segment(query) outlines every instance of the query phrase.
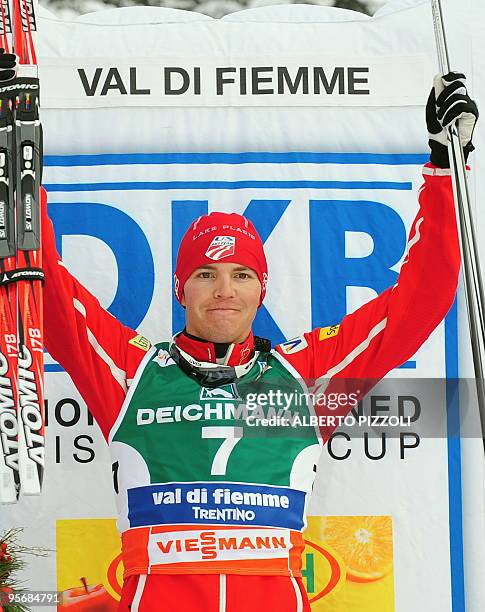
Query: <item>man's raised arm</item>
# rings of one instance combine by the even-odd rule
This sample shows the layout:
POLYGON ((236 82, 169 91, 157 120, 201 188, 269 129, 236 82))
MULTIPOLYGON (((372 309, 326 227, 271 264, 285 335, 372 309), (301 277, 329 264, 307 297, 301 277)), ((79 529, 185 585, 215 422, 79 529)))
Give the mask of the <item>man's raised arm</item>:
POLYGON ((57 360, 69 374, 99 425, 106 438, 118 414, 135 371, 149 348, 149 343, 135 331, 123 325, 100 305, 99 301, 67 270, 57 251, 52 223, 47 214, 47 193, 42 189, 42 242, 45 278, 44 295, 44 318, 45 344, 52 357, 57 360))
POLYGON ((449 83, 438 96, 435 92, 439 84, 436 80, 427 105, 427 122, 430 135, 431 161, 423 169, 424 184, 419 193, 419 209, 410 231, 407 246, 407 253, 396 284, 342 320, 341 324, 317 329, 305 335, 306 349, 289 355, 278 349, 305 379, 366 379, 369 383, 366 390, 389 372, 412 357, 446 315, 452 305, 457 288, 460 263, 459 244, 456 223, 456 217, 446 145, 445 128, 459 118, 464 119, 465 129, 461 131, 465 156, 472 150, 471 138, 478 113, 475 103, 467 96, 463 75, 452 74, 442 78, 449 83))

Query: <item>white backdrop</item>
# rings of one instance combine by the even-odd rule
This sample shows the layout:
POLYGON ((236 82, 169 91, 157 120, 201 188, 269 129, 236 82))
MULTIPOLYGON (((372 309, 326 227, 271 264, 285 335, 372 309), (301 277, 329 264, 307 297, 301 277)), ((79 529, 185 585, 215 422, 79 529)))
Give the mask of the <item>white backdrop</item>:
MULTIPOLYGON (((334 9, 293 5, 243 11, 219 20, 188 12, 150 8, 122 9, 88 15, 67 24, 44 12, 39 25, 46 164, 44 179, 64 261, 112 312, 153 340, 166 339, 182 322, 171 293, 172 260, 178 239, 188 222, 206 208, 247 212, 265 234, 271 275, 265 313, 259 315, 258 328, 277 342, 319 325, 332 324, 392 282, 392 273, 382 264, 363 272, 361 286, 348 286, 339 271, 343 260, 365 258, 378 246, 371 232, 338 225, 345 234, 345 254, 330 242, 326 259, 318 247, 331 211, 345 202, 363 228, 378 222, 382 204, 397 212, 378 255, 393 257, 392 270, 398 270, 404 246, 394 239, 403 226, 408 229, 416 211, 421 166, 427 153, 424 106, 436 64, 429 2, 392 2, 373 18, 334 9), (322 303, 317 285, 323 276, 327 281, 328 302, 322 303), (315 67, 328 81, 315 94, 315 67), (313 201, 332 203, 325 214, 313 201), (368 224, 372 203, 378 217, 368 224)), ((365 456, 362 440, 334 444, 334 454, 352 453, 343 462, 323 453, 310 513, 316 515, 392 515, 394 527, 394 575, 397 612, 484 610, 483 456, 479 439, 462 440, 461 448, 444 436, 426 440, 400 458, 399 440, 389 440, 384 458, 376 461, 365 456)), ((48 357, 47 392, 49 411, 45 492, 40 499, 23 499, 18 507, 1 508, 0 526, 24 525, 28 543, 55 548, 55 519, 114 516, 108 454, 96 425, 88 424, 86 408, 69 379, 48 357)), ((448 0, 444 4, 453 67, 466 71, 474 98, 485 109, 485 11, 479 0, 448 0)), ((455 311, 406 367, 391 374, 398 378, 439 377, 471 374, 467 341, 460 307, 460 360, 457 352, 455 311)), ((55 554, 47 561, 33 561, 27 575, 31 588, 55 589, 55 554)), ((485 182, 477 170, 470 178, 481 231, 485 182)), ((477 129, 473 167, 479 169, 485 154, 484 129, 477 129)), ((445 412, 445 399, 432 408, 445 412)))

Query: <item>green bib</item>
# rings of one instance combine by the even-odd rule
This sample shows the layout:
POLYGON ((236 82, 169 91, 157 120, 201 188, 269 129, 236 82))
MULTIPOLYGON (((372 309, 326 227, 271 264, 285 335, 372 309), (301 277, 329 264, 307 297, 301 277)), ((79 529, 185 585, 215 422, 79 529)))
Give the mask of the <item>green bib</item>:
POLYGON ((260 527, 299 531, 305 527, 305 512, 321 447, 316 428, 290 425, 296 420, 300 423, 313 414, 308 405, 305 389, 297 379, 297 373, 275 352, 260 353, 252 368, 234 383, 215 389, 202 387, 178 367, 168 353, 168 343, 160 343, 151 349, 140 366, 110 437, 114 479, 121 531, 142 527, 193 525, 260 527))

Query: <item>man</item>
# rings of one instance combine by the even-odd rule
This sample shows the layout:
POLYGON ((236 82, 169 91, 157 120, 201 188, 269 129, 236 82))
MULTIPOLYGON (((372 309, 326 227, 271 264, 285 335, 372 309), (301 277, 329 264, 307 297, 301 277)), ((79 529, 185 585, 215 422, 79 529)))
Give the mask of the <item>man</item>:
POLYGON ((424 186, 419 195, 420 208, 411 229, 407 254, 397 283, 336 325, 319 328, 271 350, 268 341, 252 336, 251 325, 265 294, 268 274, 262 243, 253 225, 239 214, 213 213, 193 221, 180 245, 175 274, 175 293, 186 312, 186 327, 170 342, 152 343, 113 318, 64 266, 56 253, 53 230, 43 202, 45 277, 45 335, 48 351, 70 374, 110 445, 125 572, 120 610, 186 612, 242 612, 248 610, 306 611, 310 609, 301 578, 302 530, 318 457, 333 428, 273 428, 251 424, 251 416, 275 414, 281 406, 260 399, 277 397, 282 388, 292 400, 285 407, 285 415, 344 414, 352 406, 348 402, 332 413, 320 400, 314 406, 298 399, 307 392, 318 391, 321 400, 329 390, 353 379, 366 379, 370 385, 411 357, 448 312, 454 298, 460 265, 445 129, 459 118, 465 155, 472 150, 471 139, 478 112, 466 92, 463 75, 452 74, 436 80, 427 105, 427 123, 430 134, 431 162, 424 167, 424 186))

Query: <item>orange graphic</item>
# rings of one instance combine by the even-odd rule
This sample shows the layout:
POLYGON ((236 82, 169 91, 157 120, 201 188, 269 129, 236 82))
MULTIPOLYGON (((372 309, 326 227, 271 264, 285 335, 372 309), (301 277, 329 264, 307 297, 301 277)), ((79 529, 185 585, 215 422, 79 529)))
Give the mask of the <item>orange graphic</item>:
POLYGON ((356 582, 366 582, 376 580, 385 576, 392 570, 393 562, 392 519, 388 516, 354 516, 352 517, 326 517, 323 523, 322 539, 341 555, 347 567, 347 578, 356 582))
MULTIPOLYGON (((304 535, 306 546, 303 555, 302 574, 313 612, 394 612, 394 588, 392 518, 388 516, 339 516, 323 517, 308 517, 308 525, 304 535)), ((120 599, 123 576, 123 564, 120 549, 120 539, 113 519, 74 519, 57 521, 57 572, 58 590, 63 592, 62 601, 58 608, 64 612, 115 612, 120 599)))
POLYGON ((68 589, 62 592, 58 609, 67 612, 115 612, 118 606, 117 602, 109 595, 103 585, 99 584, 91 586, 84 582, 84 586, 76 588, 68 589))
POLYGON ((339 516, 321 517, 308 517, 308 524, 304 535, 307 544, 303 556, 303 576, 313 612, 394 612, 393 542, 392 527, 392 516, 339 516), (315 552, 317 547, 328 554, 332 554, 342 570, 342 579, 331 588, 324 588, 322 584, 323 569, 319 560, 321 553, 317 556, 315 552))

